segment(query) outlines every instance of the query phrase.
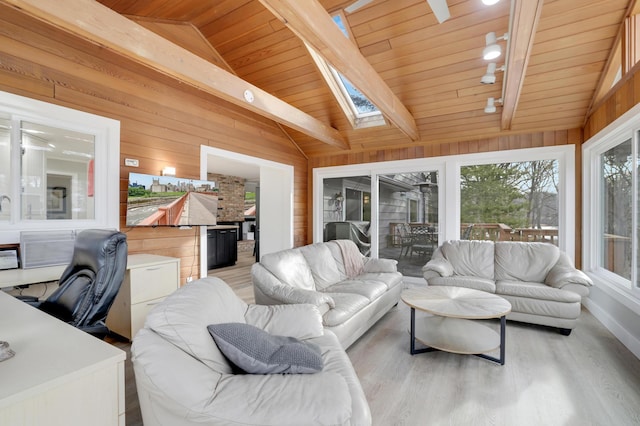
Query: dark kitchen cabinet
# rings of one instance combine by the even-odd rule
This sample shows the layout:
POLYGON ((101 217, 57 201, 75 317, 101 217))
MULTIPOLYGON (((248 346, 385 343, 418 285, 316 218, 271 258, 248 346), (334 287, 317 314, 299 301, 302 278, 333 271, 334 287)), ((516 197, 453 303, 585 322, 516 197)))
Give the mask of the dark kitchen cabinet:
POLYGON ((221 267, 234 265, 237 260, 237 238, 238 228, 226 228, 224 229, 209 229, 207 232, 207 257, 208 269, 212 269, 221 267))

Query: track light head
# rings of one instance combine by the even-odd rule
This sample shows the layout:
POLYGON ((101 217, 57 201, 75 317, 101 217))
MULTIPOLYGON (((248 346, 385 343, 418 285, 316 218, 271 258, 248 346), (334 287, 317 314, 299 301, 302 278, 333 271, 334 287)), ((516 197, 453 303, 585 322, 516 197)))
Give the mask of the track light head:
POLYGON ((502 54, 502 50, 501 46, 496 42, 499 40, 508 40, 508 34, 504 34, 504 35, 500 37, 496 37, 495 31, 487 33, 485 38, 486 46, 483 50, 483 59, 488 60, 492 60, 498 58, 502 54))
POLYGON ((482 84, 494 84, 496 80, 495 72, 496 70, 496 64, 494 63, 489 63, 487 67, 487 69, 486 73, 482 76, 481 81, 482 84))
POLYGON ((496 63, 492 63, 487 64, 487 69, 486 73, 482 76, 481 81, 482 84, 494 84, 496 81, 495 71, 505 71, 505 66, 497 67, 496 63))
POLYGON ((496 99, 492 97, 487 98, 487 103, 484 109, 484 112, 488 114, 495 113, 496 111, 496 103, 502 104, 502 98, 496 99))

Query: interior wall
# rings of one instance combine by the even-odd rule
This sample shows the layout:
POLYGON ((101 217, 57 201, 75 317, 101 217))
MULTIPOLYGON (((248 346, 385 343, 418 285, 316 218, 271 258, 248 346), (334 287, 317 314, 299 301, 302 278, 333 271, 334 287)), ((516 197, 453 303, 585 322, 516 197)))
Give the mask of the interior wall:
POLYGON ((130 253, 152 253, 181 258, 181 283, 189 276, 198 277, 199 263, 200 232, 197 228, 185 230, 163 227, 125 228, 125 221, 128 172, 158 174, 166 166, 174 166, 178 177, 200 179, 200 145, 211 146, 293 166, 296 180, 295 203, 301 207, 294 215, 294 244, 301 245, 307 242, 306 188, 307 160, 274 122, 208 95, 203 94, 97 46, 60 32, 51 26, 27 17, 12 8, 0 4, 0 89, 13 93, 119 120, 121 124, 120 167, 120 180, 120 225, 123 232, 127 233, 130 253), (137 159, 140 167, 124 166, 124 158, 137 159))

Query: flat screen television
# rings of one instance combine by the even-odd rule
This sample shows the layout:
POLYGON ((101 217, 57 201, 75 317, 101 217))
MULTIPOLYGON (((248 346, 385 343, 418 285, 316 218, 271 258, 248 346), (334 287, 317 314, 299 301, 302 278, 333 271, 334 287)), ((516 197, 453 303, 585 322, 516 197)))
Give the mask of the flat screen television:
POLYGON ((129 173, 126 219, 126 226, 203 226, 216 225, 217 221, 218 199, 218 189, 215 182, 181 178, 170 176, 160 176, 135 173, 129 173))

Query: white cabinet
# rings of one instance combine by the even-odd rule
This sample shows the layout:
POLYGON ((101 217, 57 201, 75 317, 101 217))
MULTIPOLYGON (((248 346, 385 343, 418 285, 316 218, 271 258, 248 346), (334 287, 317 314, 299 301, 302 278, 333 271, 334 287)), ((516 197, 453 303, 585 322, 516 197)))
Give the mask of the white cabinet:
POLYGON ((0 338, 8 342, 16 355, 0 363, 0 425, 95 426, 117 426, 125 424, 125 383, 124 364, 127 353, 0 291, 0 338))
POLYGON ((150 309, 179 287, 180 262, 178 258, 146 254, 135 254, 128 257, 127 269, 124 280, 117 296, 109 312, 106 323, 111 331, 130 340, 134 337, 138 330, 143 327, 146 316, 150 309))

